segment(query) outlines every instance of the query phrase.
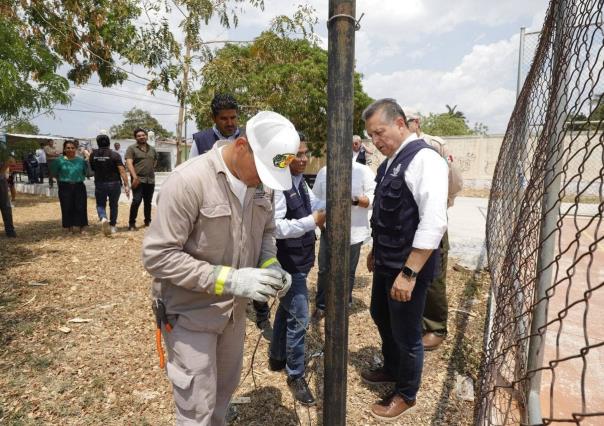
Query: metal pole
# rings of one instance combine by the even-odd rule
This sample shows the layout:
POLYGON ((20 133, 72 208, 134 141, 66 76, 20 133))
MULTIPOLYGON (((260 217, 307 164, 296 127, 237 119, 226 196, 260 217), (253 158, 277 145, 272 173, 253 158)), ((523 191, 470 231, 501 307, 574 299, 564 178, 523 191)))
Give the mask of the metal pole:
POLYGON ((348 303, 350 236, 352 147, 353 86, 355 26, 355 0, 329 0, 328 38, 328 88, 327 169, 327 234, 330 250, 326 297, 325 344, 323 424, 327 426, 346 424, 347 361, 348 343, 348 303))
POLYGON ((546 167, 544 182, 545 189, 542 202, 542 212, 543 220, 540 228, 537 267, 538 279, 534 294, 534 304, 528 352, 527 369, 530 375, 527 408, 528 425, 537 425, 543 423, 540 398, 541 386, 541 371, 530 373, 543 365, 545 330, 539 330, 547 323, 547 310, 549 301, 546 297, 546 290, 551 286, 554 267, 555 243, 558 230, 557 225, 561 200, 559 194, 561 183, 563 142, 564 126, 567 117, 566 110, 567 98, 566 93, 568 64, 565 59, 568 49, 564 41, 565 25, 564 21, 566 0, 559 0, 558 5, 555 30, 553 61, 554 67, 554 77, 551 86, 556 89, 554 102, 549 109, 550 119, 554 121, 553 127, 547 125, 548 137, 546 167))
POLYGON ((524 52, 524 48, 525 34, 526 28, 521 26, 520 30, 519 49, 518 69, 517 74, 517 83, 516 98, 518 99, 521 89, 522 71, 524 52))

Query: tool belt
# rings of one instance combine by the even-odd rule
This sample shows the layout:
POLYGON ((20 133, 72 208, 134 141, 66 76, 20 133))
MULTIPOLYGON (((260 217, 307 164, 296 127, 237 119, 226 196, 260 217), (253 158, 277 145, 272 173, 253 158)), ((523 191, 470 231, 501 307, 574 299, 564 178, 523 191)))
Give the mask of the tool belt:
POLYGON ((154 313, 156 322, 156 329, 155 334, 156 346, 159 358, 159 365, 162 370, 165 366, 165 358, 161 340, 162 336, 161 331, 162 325, 164 326, 167 332, 171 332, 173 328, 171 323, 168 318, 165 307, 164 303, 159 299, 155 299, 152 303, 152 309, 154 313))

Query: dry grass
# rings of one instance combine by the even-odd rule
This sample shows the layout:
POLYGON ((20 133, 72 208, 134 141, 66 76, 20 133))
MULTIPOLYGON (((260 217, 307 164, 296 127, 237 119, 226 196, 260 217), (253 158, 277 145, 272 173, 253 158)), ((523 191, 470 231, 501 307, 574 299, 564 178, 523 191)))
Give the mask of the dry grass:
MULTIPOLYGON (((14 213, 18 239, 12 241, 0 236, 0 394, 0 424, 95 424, 147 424, 160 425, 173 423, 170 385, 158 366, 153 337, 154 326, 149 301, 149 279, 140 262, 140 246, 144 231, 130 233, 123 231, 112 238, 103 237, 94 225, 87 236, 66 235, 60 228, 60 212, 57 200, 32 196, 19 196, 14 213), (84 323, 69 323, 72 318, 90 319, 84 323), (59 331, 61 327, 69 327, 69 333, 59 331)), ((474 403, 458 400, 453 393, 456 372, 476 377, 481 350, 487 280, 486 276, 458 268, 449 269, 449 307, 460 310, 450 312, 450 336, 440 350, 426 354, 423 382, 418 399, 418 410, 400 423, 417 425, 442 424, 471 424, 474 403)), ((251 403, 237 405, 238 417, 233 424, 248 425, 321 424, 321 404, 310 409, 295 405, 285 383, 285 376, 267 370, 267 342, 260 340, 254 366, 255 388, 251 373, 237 391, 237 395, 251 397, 251 403)), ((379 337, 368 312, 371 278, 361 261, 350 321, 348 380, 348 424, 377 424, 368 414, 368 406, 387 390, 369 388, 359 381, 360 370, 371 365, 379 353, 379 337)), ((251 320, 248 324, 244 361, 244 375, 248 369, 259 334, 251 320)), ((310 383, 316 394, 321 394, 322 358, 317 357, 309 363, 310 383)), ((322 332, 314 327, 308 337, 309 354, 317 352, 322 346, 322 332)), ((126 225, 127 206, 122 204, 119 225, 122 231, 126 225)), ((313 269, 309 286, 313 299, 316 273, 313 269)), ((93 202, 89 201, 89 219, 96 218, 93 202)))

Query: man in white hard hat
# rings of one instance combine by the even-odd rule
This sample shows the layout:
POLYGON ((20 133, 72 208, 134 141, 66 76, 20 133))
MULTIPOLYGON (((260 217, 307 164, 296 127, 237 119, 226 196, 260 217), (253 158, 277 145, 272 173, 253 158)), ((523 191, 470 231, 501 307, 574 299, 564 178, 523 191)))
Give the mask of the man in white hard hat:
MULTIPOLYGON (((291 276, 283 270, 276 258, 273 189, 288 190, 293 184, 288 166, 298 151, 299 137, 292 123, 277 113, 262 111, 248 121, 245 131, 233 142, 219 142, 205 155, 194 158, 175 169, 162 186, 158 199, 156 216, 143 241, 143 264, 153 277, 152 292, 158 327, 163 334, 168 354, 166 372, 173 386, 177 424, 224 425, 229 401, 239 382, 242 364, 247 302, 251 299, 264 303, 276 295, 284 296, 291 284, 291 276)), ((163 355, 160 349, 160 366, 163 355)))
MULTIPOLYGON (((422 328, 424 333, 422 341, 425 349, 429 351, 437 349, 445 339, 447 334, 448 306, 446 291, 446 284, 447 264, 449 247, 448 232, 444 233, 440 246, 440 273, 433 281, 427 292, 422 328)), ((421 130, 421 116, 416 109, 404 108, 409 130, 437 150, 441 157, 446 160, 449 167, 449 181, 447 206, 451 207, 457 194, 461 191, 463 179, 459 170, 454 163, 454 159, 446 147, 446 141, 439 137, 426 134, 421 130)))

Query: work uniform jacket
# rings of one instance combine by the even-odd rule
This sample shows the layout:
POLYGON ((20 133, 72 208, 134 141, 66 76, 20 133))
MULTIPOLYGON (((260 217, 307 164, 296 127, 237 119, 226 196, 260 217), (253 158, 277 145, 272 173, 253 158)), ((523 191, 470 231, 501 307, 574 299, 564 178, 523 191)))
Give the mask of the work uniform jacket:
POLYGON ((276 255, 274 232, 273 192, 260 186, 247 189, 243 206, 230 188, 223 163, 218 148, 229 142, 220 141, 206 154, 187 161, 174 170, 162 186, 157 203, 156 216, 145 236, 143 243, 143 264, 153 277, 152 296, 163 300, 168 316, 177 316, 177 324, 190 330, 220 333, 231 318, 235 321, 244 321, 248 299, 224 295, 215 295, 214 267, 219 264, 236 268, 257 267, 259 263, 276 255))

